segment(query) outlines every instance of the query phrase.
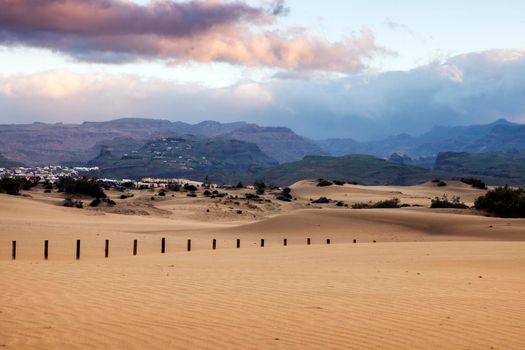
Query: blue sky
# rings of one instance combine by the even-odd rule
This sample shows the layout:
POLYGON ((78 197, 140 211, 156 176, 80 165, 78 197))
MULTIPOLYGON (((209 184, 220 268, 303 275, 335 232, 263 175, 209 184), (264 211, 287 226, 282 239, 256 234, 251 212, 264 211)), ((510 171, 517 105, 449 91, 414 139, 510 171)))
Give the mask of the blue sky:
MULTIPOLYGON (((377 95, 385 94, 384 87, 375 86, 393 71, 401 71, 407 76, 422 75, 405 82, 406 91, 413 91, 412 85, 428 83, 428 71, 451 80, 451 72, 464 78, 452 91, 441 91, 425 97, 427 101, 418 101, 421 115, 434 115, 437 96, 442 104, 438 111, 451 114, 442 118, 450 123, 484 122, 500 116, 521 122, 524 114, 520 106, 510 110, 498 107, 499 100, 493 100, 493 108, 481 111, 463 103, 457 108, 458 100, 466 96, 472 100, 472 92, 502 76, 509 69, 521 69, 521 53, 525 46, 525 2, 514 0, 490 1, 473 0, 428 2, 411 0, 336 1, 288 0, 284 4, 290 11, 269 20, 265 14, 274 1, 235 2, 232 11, 241 8, 241 16, 232 18, 221 12, 220 27, 200 28, 198 33, 186 37, 178 32, 169 38, 170 51, 166 54, 166 43, 152 42, 152 49, 136 45, 145 37, 143 32, 123 51, 117 42, 98 41, 100 34, 84 36, 85 28, 60 27, 52 20, 55 8, 24 8, 33 23, 47 17, 48 22, 35 25, 8 13, 0 16, 0 104, 4 112, 0 117, 1 122, 106 120, 131 115, 191 121, 202 119, 234 120, 241 119, 265 124, 276 123, 293 127, 312 137, 316 128, 303 126, 322 122, 334 128, 323 130, 323 135, 342 137, 363 134, 361 128, 370 128, 369 138, 400 131, 388 125, 399 124, 392 111, 400 108, 393 105, 384 113, 369 106, 344 104, 356 98, 351 86, 378 90, 377 95), (231 54, 227 51, 212 57, 205 51, 216 44, 215 36, 220 34, 222 39, 231 33, 235 36, 249 34, 240 53, 231 54), (338 94, 340 101, 318 99, 306 112, 300 108, 300 98, 309 99, 308 90, 338 94), (284 86, 300 86, 305 96, 275 96, 276 88, 284 86), (296 60, 280 61, 281 55, 273 56, 277 47, 288 55, 304 55, 296 60), (186 39, 192 42, 196 38, 202 52, 188 51, 186 39), (183 103, 190 100, 186 94, 192 94, 192 100, 204 101, 198 108, 183 103), (114 101, 103 108, 86 108, 102 101, 114 101), (51 28, 53 37, 44 36, 38 26, 51 28), (304 47, 304 41, 292 41, 291 37, 309 42, 315 37, 315 45, 304 47), (277 45, 260 54, 259 48, 265 44, 277 45), (101 45, 112 54, 101 59, 101 45), (266 35, 264 44, 259 44, 261 35, 266 35), (313 109, 319 112, 316 118, 309 112, 313 109), (49 11, 45 17, 37 11, 49 11), (471 67, 473 72, 463 74, 471 67)), ((440 122, 428 116, 428 121, 416 129, 400 124, 414 134, 440 122)), ((136 13, 123 6, 115 6, 114 16, 136 13)), ((522 81, 512 81, 517 97, 522 90, 522 81)), ((452 88, 438 80, 430 90, 452 88)), ((199 22, 200 10, 184 23, 199 22)), ((368 102, 383 105, 392 98, 384 95, 385 100, 368 102)), ((148 32, 162 39, 149 22, 148 32)), ((116 28, 109 28, 108 40, 113 40, 116 28)), ((149 1, 134 1, 141 5, 150 6, 149 1)), ((181 2, 201 4, 206 2, 197 0, 181 2)), ((27 0, 20 0, 20 6, 29 6, 27 0)), ((76 0, 66 0, 74 6, 76 0)))

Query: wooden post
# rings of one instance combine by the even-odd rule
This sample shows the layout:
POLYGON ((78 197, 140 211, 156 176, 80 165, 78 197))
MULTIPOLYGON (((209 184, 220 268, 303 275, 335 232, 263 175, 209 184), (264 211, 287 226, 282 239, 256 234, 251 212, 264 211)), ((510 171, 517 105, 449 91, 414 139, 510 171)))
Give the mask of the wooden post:
POLYGON ((212 249, 215 250, 216 250, 217 244, 216 243, 216 239, 213 239, 212 245, 212 249))
POLYGON ((15 260, 16 260, 16 241, 12 241, 12 259, 15 260))
POLYGON ((164 254, 165 254, 166 250, 166 239, 164 238, 162 238, 161 243, 161 253, 164 254))
POLYGON ((355 240, 354 238, 353 243, 356 244, 357 242, 356 238, 355 240))
POLYGON ((80 240, 77 240, 76 245, 76 259, 79 260, 80 258, 80 240))
POLYGON ((311 245, 311 238, 307 238, 307 245, 311 245))
POLYGON ((237 239, 237 248, 240 248, 240 239, 237 239))
POLYGON ((133 248, 133 255, 136 256, 137 254, 137 250, 138 242, 135 238, 133 248))
POLYGON ((47 260, 48 260, 48 240, 45 240, 44 245, 44 259, 47 260))
POLYGON ((331 240, 329 239, 326 240, 327 245, 330 245, 331 244, 331 240))
POLYGON ((105 258, 108 258, 109 256, 109 240, 105 240, 105 258))
POLYGON ((283 241, 283 245, 286 246, 287 246, 287 241, 286 237, 283 241))
POLYGON ((187 251, 190 252, 191 250, 191 241, 192 240, 188 239, 187 244, 187 251))
POLYGON ((263 239, 261 239, 261 247, 264 247, 265 245, 265 240, 263 239))

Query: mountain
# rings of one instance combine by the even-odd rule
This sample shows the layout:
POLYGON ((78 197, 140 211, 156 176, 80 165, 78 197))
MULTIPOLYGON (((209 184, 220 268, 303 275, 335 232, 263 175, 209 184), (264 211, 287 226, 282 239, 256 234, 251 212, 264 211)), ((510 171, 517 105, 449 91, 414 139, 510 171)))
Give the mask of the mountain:
POLYGON ((492 123, 484 125, 460 126, 436 126, 425 134, 415 137, 405 134, 396 135, 382 140, 366 142, 360 142, 350 139, 332 139, 316 141, 319 146, 335 157, 350 154, 367 154, 379 157, 386 158, 395 153, 412 157, 436 157, 439 152, 470 152, 474 153, 485 152, 501 152, 513 150, 525 150, 525 125, 515 124, 501 119, 492 123))
POLYGON ((470 176, 479 178, 491 185, 502 185, 525 186, 525 152, 509 153, 477 153, 455 152, 445 152, 438 155, 434 168, 437 171, 453 174, 457 178, 470 176))
POLYGON ((431 180, 434 175, 432 171, 422 168, 409 165, 395 163, 371 156, 367 155, 351 155, 342 157, 309 156, 300 161, 279 165, 263 172, 261 178, 272 184, 281 185, 289 185, 297 181, 305 179, 314 179, 323 178, 331 180, 348 181, 357 182, 361 184, 374 185, 394 184, 401 185, 415 184, 431 180))
POLYGON ((240 140, 257 144, 263 152, 280 163, 284 163, 299 160, 309 155, 328 155, 328 153, 312 142, 296 134, 288 128, 282 127, 262 127, 255 125, 247 125, 243 127, 222 135, 225 138, 240 140))
POLYGON ((122 157, 117 156, 107 149, 103 149, 98 157, 89 162, 88 166, 97 166, 101 168, 100 173, 101 177, 138 179, 146 177, 205 179, 207 175, 211 181, 222 183, 230 183, 250 178, 259 172, 262 168, 276 165, 277 163, 265 154, 255 144, 236 140, 213 138, 215 139, 206 139, 195 137, 175 137, 155 140, 147 142, 143 147, 122 157))
POLYGON ((25 166, 24 165, 24 164, 19 162, 13 161, 9 159, 8 159, 1 154, 0 155, 0 168, 19 167, 25 166))
POLYGON ((10 125, 0 125, 0 153, 11 159, 22 162, 28 165, 41 165, 60 164, 79 165, 84 164, 98 155, 103 147, 116 154, 121 155, 138 149, 150 140, 166 137, 175 137, 189 134, 207 138, 220 137, 224 139, 233 139, 255 143, 271 158, 284 162, 302 159, 305 155, 313 155, 326 154, 318 146, 296 134, 288 128, 262 127, 244 122, 228 123, 221 123, 213 121, 205 121, 194 125, 181 122, 173 122, 166 120, 131 118, 125 118, 104 122, 85 122, 81 124, 49 124, 41 123, 10 125))

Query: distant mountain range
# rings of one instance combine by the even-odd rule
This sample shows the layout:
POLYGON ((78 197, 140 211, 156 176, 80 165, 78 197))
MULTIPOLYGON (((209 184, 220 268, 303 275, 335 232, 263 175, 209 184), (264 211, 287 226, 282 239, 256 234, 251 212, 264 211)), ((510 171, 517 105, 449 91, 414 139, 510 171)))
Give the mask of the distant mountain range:
POLYGON ((245 141, 256 144, 271 158, 279 162, 297 161, 307 155, 322 155, 327 153, 314 143, 296 134, 291 130, 287 128, 262 127, 244 122, 230 123, 221 123, 213 121, 205 121, 194 125, 181 122, 172 122, 165 120, 125 118, 106 122, 86 122, 82 124, 46 124, 42 123, 6 125, 0 125, 0 151, 5 157, 29 165, 72 164, 84 164, 97 156, 101 149, 109 148, 117 154, 138 149, 151 140, 166 137, 175 137, 190 135, 206 138, 212 137, 245 141))
POLYGON ((243 122, 225 123, 210 121, 194 124, 164 120, 127 118, 104 122, 86 122, 82 124, 60 124, 0 125, 0 167, 27 165, 88 165, 101 167, 100 176, 117 178, 166 177, 185 177, 201 179, 207 176, 214 182, 225 182, 264 180, 275 184, 286 185, 303 178, 326 178, 370 184, 411 184, 436 178, 457 179, 466 176, 476 176, 491 184, 525 185, 525 126, 501 120, 485 125, 450 127, 437 127, 418 137, 403 134, 372 142, 359 142, 350 139, 308 140, 283 127, 264 127, 243 122))
POLYGON ((426 157, 434 157, 443 152, 468 152, 472 153, 493 152, 511 152, 525 150, 525 125, 516 124, 500 119, 491 124, 467 126, 437 126, 423 135, 416 137, 405 134, 396 135, 383 140, 368 142, 360 142, 350 139, 332 139, 316 141, 319 146, 335 157, 351 154, 368 154, 383 158, 389 158, 392 154, 405 155, 413 158, 426 157))

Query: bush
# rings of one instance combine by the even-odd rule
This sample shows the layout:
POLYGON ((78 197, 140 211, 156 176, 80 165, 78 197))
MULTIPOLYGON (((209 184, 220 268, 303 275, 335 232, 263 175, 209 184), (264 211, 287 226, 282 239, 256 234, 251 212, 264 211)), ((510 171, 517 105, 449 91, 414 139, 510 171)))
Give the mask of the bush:
POLYGON ((310 203, 315 204, 326 204, 330 203, 330 199, 329 199, 325 197, 322 197, 316 200, 314 200, 310 203))
POLYGON ((436 197, 437 198, 431 200, 431 208, 443 208, 464 209, 468 209, 469 207, 463 203, 461 202, 460 197, 452 197, 452 200, 449 200, 447 196, 445 194, 442 198, 436 197))
POLYGON ((332 186, 333 184, 332 182, 322 179, 318 179, 318 182, 317 187, 325 187, 332 186))
POLYGON ((203 193, 203 195, 207 197, 211 197, 212 196, 212 192, 208 190, 205 190, 203 193))
POLYGON ((352 205, 353 210, 354 209, 373 209, 394 208, 399 208, 401 207, 400 200, 397 198, 392 198, 394 199, 379 201, 375 203, 356 203, 352 205))
POLYGON ((525 190, 521 189, 513 189, 506 186, 504 187, 500 187, 487 192, 486 195, 479 197, 475 202, 475 209, 482 210, 497 216, 507 218, 525 218, 525 190))
POLYGON ((281 201, 290 202, 291 202, 293 198, 291 194, 291 189, 289 188, 284 188, 281 193, 277 194, 276 199, 281 201))
POLYGON ((169 183, 168 186, 168 188, 170 191, 179 192, 181 188, 180 184, 176 183, 169 183))
POLYGON ((439 181, 437 184, 437 187, 443 187, 447 186, 447 183, 443 181, 439 181))
POLYGON ((250 193, 246 193, 245 195, 245 199, 250 200, 258 200, 261 198, 257 195, 251 194, 250 193))
POLYGON ((68 207, 75 207, 80 209, 83 208, 83 202, 79 200, 74 200, 70 198, 66 198, 63 203, 63 206, 68 207))
POLYGON ((478 179, 474 178, 462 178, 460 181, 466 184, 470 185, 474 188, 481 189, 487 189, 487 188, 486 184, 482 181, 478 179))
POLYGON ((343 181, 333 180, 333 183, 338 186, 342 186, 346 183, 343 181))
POLYGON ((93 198, 105 198, 107 197, 100 185, 94 179, 83 177, 85 178, 76 179, 68 177, 66 178, 61 178, 58 183, 57 186, 61 189, 67 194, 72 195, 84 195, 89 196, 93 198))
POLYGON ((193 198, 197 197, 197 194, 195 192, 191 192, 187 194, 187 197, 193 197, 193 198))
POLYGON ((197 191, 197 187, 193 185, 185 184, 184 187, 185 190, 191 192, 195 192, 197 191))

